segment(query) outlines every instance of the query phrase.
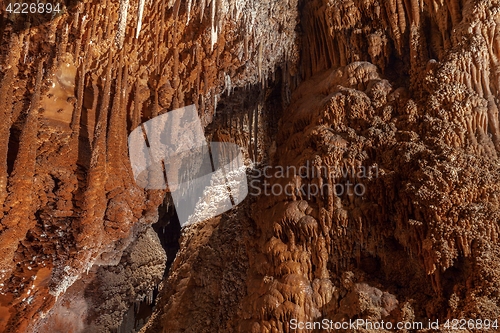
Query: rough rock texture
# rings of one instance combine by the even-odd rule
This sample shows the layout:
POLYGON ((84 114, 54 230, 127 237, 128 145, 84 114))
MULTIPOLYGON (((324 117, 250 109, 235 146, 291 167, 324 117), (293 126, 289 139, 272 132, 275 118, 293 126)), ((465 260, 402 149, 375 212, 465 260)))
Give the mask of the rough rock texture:
POLYGON ((259 234, 249 255, 250 263, 247 298, 243 301, 244 307, 242 330, 256 332, 288 331, 287 324, 291 319, 311 321, 327 318, 336 321, 360 318, 375 320, 415 320, 427 322, 428 318, 497 318, 499 313, 498 277, 493 275, 491 263, 498 254, 497 236, 499 231, 495 193, 498 189, 499 168, 489 157, 470 153, 469 141, 461 148, 448 145, 438 138, 440 120, 427 114, 415 101, 380 77, 375 66, 366 62, 355 62, 314 77, 299 87, 286 114, 290 115, 282 124, 278 139, 277 166, 309 166, 309 175, 278 177, 273 183, 305 190, 291 196, 271 196, 259 199, 253 211, 259 234), (373 300, 363 303, 358 291, 360 284, 368 295, 375 287, 387 293, 389 305, 377 310, 373 300), (345 283, 346 273, 352 282, 345 283))
POLYGON ((245 155, 259 166, 309 167, 311 174, 275 175, 271 183, 298 189, 294 194, 251 197, 237 210, 183 230, 179 252, 162 287, 156 308, 143 332, 289 332, 290 319, 306 321, 329 319, 418 320, 456 318, 497 319, 500 315, 499 244, 499 121, 498 114, 500 1, 494 0, 362 0, 260 1, 220 0, 110 1, 67 1, 62 14, 43 20, 5 13, 6 3, 1 3, 0 40, 0 204, 0 332, 112 330, 133 304, 153 287, 133 283, 133 291, 126 288, 130 260, 142 245, 152 252, 134 263, 143 266, 151 284, 160 274, 160 258, 151 235, 136 231, 137 225, 156 223, 165 192, 140 190, 134 183, 127 157, 126 135, 145 120, 182 105, 196 104, 210 139, 235 142, 246 148, 245 155), (335 196, 334 184, 358 184, 367 190, 361 195, 349 190, 335 196), (320 194, 299 191, 313 185, 327 190, 320 194), (71 325, 59 319, 70 313, 71 325))
MULTIPOLYGON (((498 264, 498 183, 500 174, 497 163, 498 137, 498 73, 496 25, 499 2, 491 1, 435 2, 419 1, 311 1, 303 4, 301 21, 304 35, 300 71, 305 81, 295 92, 280 122, 275 152, 269 162, 277 173, 281 167, 308 165, 315 172, 304 175, 276 176, 270 183, 300 189, 314 185, 325 190, 321 194, 296 192, 292 195, 261 196, 253 206, 251 216, 256 224, 253 237, 247 244, 249 268, 246 275, 247 295, 242 299, 238 332, 290 332, 290 319, 302 321, 364 319, 426 322, 430 319, 465 318, 498 319, 500 311, 498 264), (339 184, 347 188, 348 182, 366 189, 362 196, 347 190, 339 196, 329 191, 339 184)), ((170 305, 159 309, 166 327, 162 332, 183 331, 168 325, 168 314, 178 307, 170 305)), ((189 323, 189 330, 204 331, 203 325, 189 323)), ((212 332, 221 331, 221 325, 212 325, 212 332)), ((188 288, 178 293, 191 292, 188 288)))
POLYGON ((155 312, 143 331, 150 332, 179 332, 188 331, 209 333, 216 332, 236 332, 238 327, 241 309, 241 301, 246 293, 246 287, 245 283, 248 264, 245 242, 250 238, 249 231, 252 230, 251 222, 242 208, 238 210, 190 227, 184 231, 180 241, 181 252, 179 252, 172 266, 168 277, 165 281, 157 307, 160 311, 155 312))
POLYGON ((56 297, 61 295, 95 264, 115 264, 110 258, 119 258, 125 247, 122 240, 129 238, 133 224, 157 222, 157 206, 163 202, 164 193, 143 191, 135 185, 128 162, 126 141, 128 132, 144 121, 170 109, 196 103, 205 126, 211 121, 219 95, 239 87, 264 84, 278 66, 289 66, 299 58, 296 44, 297 2, 251 1, 124 1, 67 1, 60 14, 47 19, 29 21, 26 16, 5 12, 8 3, 2 1, 0 70, 1 119, 0 132, 0 201, 2 205, 0 231, 0 283, 2 318, 0 330, 23 331, 28 323, 36 322, 53 308, 56 297))
POLYGON ((130 304, 136 304, 146 299, 151 304, 154 286, 158 285, 164 274, 166 258, 157 236, 151 227, 138 224, 134 226, 132 242, 123 253, 118 263, 105 266, 96 265, 79 280, 69 288, 63 296, 59 298, 52 311, 40 322, 28 329, 38 332, 70 331, 93 332, 107 332, 118 329, 121 325, 125 313, 129 310, 130 304))

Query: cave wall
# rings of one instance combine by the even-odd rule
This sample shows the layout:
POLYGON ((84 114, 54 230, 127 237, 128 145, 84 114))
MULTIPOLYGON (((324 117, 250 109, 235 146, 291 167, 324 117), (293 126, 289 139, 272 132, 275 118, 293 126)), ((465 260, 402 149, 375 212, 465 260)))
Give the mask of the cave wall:
POLYGON ((0 287, 3 330, 17 332, 49 315, 56 300, 88 271, 99 270, 99 266, 116 265, 136 235, 131 230, 138 223, 149 225, 157 221, 157 208, 163 201, 164 191, 146 192, 135 185, 127 155, 127 134, 142 122, 166 111, 195 103, 205 126, 211 122, 220 95, 239 88, 264 85, 277 67, 293 67, 299 57, 295 29, 297 22, 297 2, 249 1, 124 1, 66 1, 58 15, 29 17, 6 12, 7 2, 1 3, 0 102, 1 123, 0 164, 0 200, 2 204, 0 230, 0 287))
MULTIPOLYGON (((275 138, 276 148, 263 167, 272 166, 277 174, 270 183, 295 189, 292 195, 262 195, 250 204, 251 234, 246 243, 248 266, 245 278, 246 295, 239 300, 238 326, 229 331, 246 332, 305 332, 310 330, 291 330, 290 321, 344 321, 360 318, 376 321, 422 321, 453 318, 497 318, 499 314, 498 253, 498 93, 497 28, 499 3, 494 1, 309 1, 300 3, 302 44, 299 71, 304 82, 295 90, 283 112, 275 138), (361 185, 365 192, 359 196, 352 189, 340 195, 333 193, 336 184, 345 185, 361 185), (304 165, 315 172, 282 176, 279 167, 297 170, 304 165), (321 193, 303 193, 299 190, 310 186, 326 189, 321 193)), ((170 325, 175 310, 185 306, 172 304, 177 295, 209 295, 214 288, 180 288, 174 283, 165 288, 154 325, 143 332, 170 332, 184 329, 203 332, 224 332, 224 323, 211 323, 209 329, 198 322, 189 321, 182 327, 170 325)), ((199 272, 189 272, 189 279, 202 278, 199 272)), ((216 311, 194 305, 195 310, 216 311)), ((231 255, 220 253, 229 260, 231 255)))
MULTIPOLYGON (((289 320, 369 318, 376 320, 423 320, 428 318, 499 317, 498 254, 498 87, 498 1, 357 0, 267 1, 104 1, 66 2, 66 12, 47 21, 26 23, 22 18, 2 13, 0 44, 0 133, 6 140, 0 142, 0 200, 3 204, 0 227, 0 313, 4 314, 0 327, 12 332, 56 323, 64 313, 55 303, 92 285, 126 258, 137 234, 133 225, 154 223, 165 193, 158 191, 145 192, 135 186, 128 163, 126 137, 140 123, 170 109, 195 103, 210 137, 243 145, 247 159, 271 165, 300 167, 309 160, 316 176, 275 177, 274 182, 295 187, 352 182, 366 187, 365 195, 325 193, 321 195, 266 196, 246 202, 237 210, 184 231, 180 249, 162 289, 156 310, 143 332, 289 332, 289 320), (320 172, 360 166, 376 168, 377 174, 329 177, 320 172), (227 99, 232 91, 257 97, 257 105, 227 99)), ((66 310, 105 297, 92 292, 66 305, 66 310)), ((124 304, 109 325, 114 325, 129 308, 124 304)), ((137 284, 135 294, 141 295, 141 286, 137 284)), ((88 313, 76 314, 88 321, 88 313)))

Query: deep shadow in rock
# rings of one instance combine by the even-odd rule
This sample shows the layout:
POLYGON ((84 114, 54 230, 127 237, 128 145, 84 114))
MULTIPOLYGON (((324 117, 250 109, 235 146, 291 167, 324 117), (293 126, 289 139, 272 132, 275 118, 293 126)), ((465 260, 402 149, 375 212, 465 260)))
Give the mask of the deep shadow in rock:
POLYGON ((179 220, 173 206, 165 204, 159 207, 159 219, 157 223, 153 224, 153 228, 158 235, 162 246, 165 251, 167 256, 167 260, 165 272, 165 277, 166 277, 179 249, 179 239, 181 235, 181 229, 179 220))
MULTIPOLYGON (((179 249, 179 239, 181 235, 181 229, 179 220, 173 207, 166 199, 166 203, 159 207, 159 217, 158 222, 152 225, 153 229, 157 233, 161 244, 166 253, 167 259, 164 277, 166 278, 179 249)), ((159 294, 158 286, 155 286, 151 299, 146 299, 141 302, 137 302, 132 305, 126 314, 117 333, 130 333, 139 331, 149 319, 155 308, 157 298, 159 294)))

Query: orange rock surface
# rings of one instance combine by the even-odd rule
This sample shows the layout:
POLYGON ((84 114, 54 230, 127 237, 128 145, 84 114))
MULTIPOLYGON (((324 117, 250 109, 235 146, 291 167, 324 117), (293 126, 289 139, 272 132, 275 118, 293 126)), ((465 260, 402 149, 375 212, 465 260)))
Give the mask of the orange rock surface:
POLYGON ((500 85, 499 54, 500 1, 450 0, 355 0, 267 1, 216 0, 108 1, 66 1, 58 15, 7 13, 8 0, 0 5, 0 159, 0 332, 134 332, 141 316, 142 332, 307 332, 290 328, 291 321, 346 321, 359 318, 376 321, 419 321, 456 319, 496 319, 500 318, 499 171, 500 131, 498 110, 500 85), (171 109, 195 103, 210 141, 232 141, 243 147, 248 165, 258 170, 271 170, 270 186, 293 189, 292 194, 251 196, 235 210, 182 230, 176 258, 164 258, 164 236, 154 233, 151 224, 162 223, 172 211, 168 192, 143 190, 135 184, 127 153, 127 135, 143 122, 171 109), (152 313, 142 316, 139 303, 153 300, 157 288, 159 293, 152 313), (276 174, 280 166, 297 170, 306 165, 310 173, 276 174), (335 194, 337 184, 346 191, 335 194))

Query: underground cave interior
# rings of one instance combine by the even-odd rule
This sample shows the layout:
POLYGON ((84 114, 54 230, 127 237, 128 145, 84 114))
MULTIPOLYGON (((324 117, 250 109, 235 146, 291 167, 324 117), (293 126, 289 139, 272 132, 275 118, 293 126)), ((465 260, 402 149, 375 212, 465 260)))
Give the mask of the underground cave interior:
MULTIPOLYGON (((498 2, 461 0, 435 2, 414 0, 374 1, 157 1, 66 1, 67 14, 27 23, 0 15, 0 82, 2 122, 0 133, 8 138, 0 151, 6 163, 0 166, 0 198, 5 204, 0 232, 3 288, 0 328, 7 324, 11 331, 40 322, 76 328, 85 314, 77 306, 90 303, 96 310, 88 317, 107 329, 125 321, 123 330, 142 323, 153 311, 158 315, 146 332, 216 331, 283 332, 289 319, 384 317, 399 300, 398 318, 444 318, 451 316, 498 316, 498 174, 498 107, 499 71, 498 2), (188 101, 198 105, 209 141, 232 141, 244 148, 249 165, 297 165, 307 158, 336 169, 344 163, 370 165, 377 162, 383 172, 378 180, 363 180, 369 189, 365 200, 340 200, 324 195, 283 206, 290 198, 263 198, 241 215, 223 216, 218 223, 207 221, 202 233, 187 232, 196 242, 179 246, 179 229, 173 212, 160 195, 138 191, 130 178, 125 139, 131 129, 164 111, 184 105, 188 101), (127 235, 150 237, 134 227, 140 219, 155 230, 167 257, 166 265, 150 259, 155 269, 141 271, 149 284, 122 288, 126 284, 106 285, 122 271, 124 280, 137 282, 126 261, 115 268, 116 256, 124 251, 127 235), (157 297, 156 284, 164 278, 177 254, 182 267, 164 289, 164 302, 157 309, 150 306, 157 297), (31 117, 30 105, 40 103, 37 117, 31 117), (103 285, 86 288, 93 276, 103 285), (176 296, 195 306, 197 311, 182 302, 175 303, 176 296), (50 54, 40 67, 38 54, 50 54), (380 294, 391 302, 380 306, 380 294), (146 300, 135 307, 135 295, 146 300), (88 292, 80 299, 79 288, 88 292)), ((310 179, 317 185, 324 179, 310 179)))

